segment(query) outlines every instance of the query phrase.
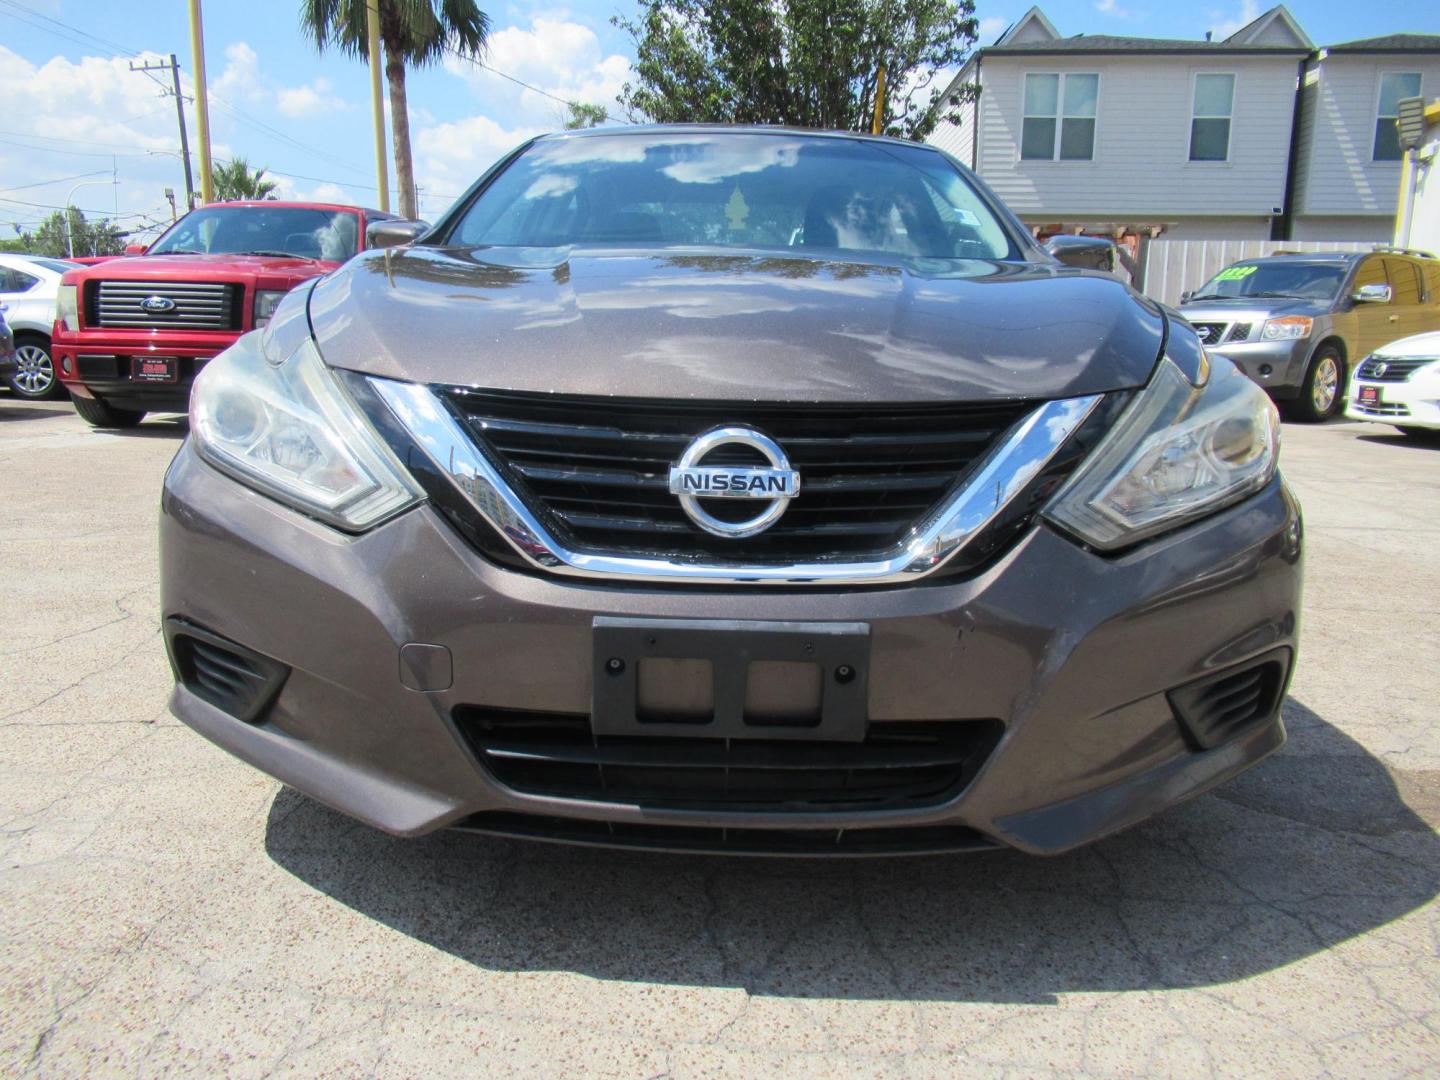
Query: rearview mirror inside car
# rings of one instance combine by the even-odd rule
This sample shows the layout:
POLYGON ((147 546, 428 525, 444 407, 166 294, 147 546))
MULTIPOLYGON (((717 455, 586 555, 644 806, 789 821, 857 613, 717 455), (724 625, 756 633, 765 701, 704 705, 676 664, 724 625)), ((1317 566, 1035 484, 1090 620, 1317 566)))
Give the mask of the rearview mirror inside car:
POLYGON ((366 245, 371 248, 380 248, 409 243, 430 230, 430 224, 424 221, 397 219, 388 219, 371 223, 366 230, 366 245))

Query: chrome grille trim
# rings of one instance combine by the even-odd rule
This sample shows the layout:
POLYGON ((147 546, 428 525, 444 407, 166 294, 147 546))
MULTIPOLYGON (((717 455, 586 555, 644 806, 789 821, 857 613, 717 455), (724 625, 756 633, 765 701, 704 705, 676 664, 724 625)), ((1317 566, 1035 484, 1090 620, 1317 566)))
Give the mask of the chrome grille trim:
POLYGON ((238 294, 244 287, 237 283, 215 282, 151 282, 102 279, 96 283, 93 305, 94 325, 101 327, 139 329, 184 327, 189 329, 230 330, 240 329, 238 294), (155 313, 145 311, 140 304, 149 297, 161 297, 174 303, 175 307, 171 312, 155 313))
POLYGON ((969 480, 940 505, 917 522, 904 546, 857 560, 748 565, 738 561, 680 559, 642 555, 596 554, 571 550, 558 541, 510 487, 430 387, 368 375, 367 382, 443 475, 449 477, 470 504, 528 565, 556 574, 576 577, 725 585, 849 585, 911 582, 939 570, 991 521, 1035 478, 1103 398, 1103 394, 1044 402, 1016 422, 970 473, 969 480))

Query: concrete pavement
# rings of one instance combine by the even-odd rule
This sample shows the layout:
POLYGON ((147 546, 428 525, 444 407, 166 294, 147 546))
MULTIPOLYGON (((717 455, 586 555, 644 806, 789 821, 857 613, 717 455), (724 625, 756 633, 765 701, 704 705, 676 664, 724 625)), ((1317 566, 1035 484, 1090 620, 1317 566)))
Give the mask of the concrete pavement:
POLYGON ((1440 1070, 1440 725, 1440 448, 1414 444, 1377 425, 1285 426, 1283 464, 1307 511, 1309 554, 1303 654, 1286 712, 1292 741, 1280 755, 1228 786, 1137 829, 1070 856, 1044 861, 1004 852, 961 858, 830 864, 613 854, 448 834, 410 842, 385 837, 286 791, 177 724, 164 710, 169 678, 158 629, 155 517, 160 478, 184 431, 173 419, 117 435, 90 432, 64 403, 37 406, 0 396, 0 620, 9 649, 0 671, 0 1076, 148 1075, 174 1071, 232 1075, 985 1076, 1435 1076, 1440 1070))

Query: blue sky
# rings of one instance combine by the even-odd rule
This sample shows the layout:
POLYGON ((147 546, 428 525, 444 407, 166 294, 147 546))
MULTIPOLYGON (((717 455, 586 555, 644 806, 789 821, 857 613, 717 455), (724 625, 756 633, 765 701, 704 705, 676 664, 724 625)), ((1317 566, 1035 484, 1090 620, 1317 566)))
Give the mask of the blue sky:
MULTIPOLYGON (((0 235, 13 235, 12 223, 31 226, 66 198, 80 181, 102 181, 76 189, 74 203, 89 212, 120 213, 127 228, 169 223, 164 187, 184 193, 173 104, 147 76, 127 70, 134 54, 177 54, 188 85, 191 66, 187 2, 176 0, 0 0, 0 235)), ((298 31, 298 0, 205 0, 205 32, 213 143, 218 157, 237 153, 272 170, 285 195, 374 204, 366 68, 339 55, 319 55, 298 31)), ((423 214, 433 217, 499 154, 532 134, 559 126, 562 104, 460 60, 445 65, 410 73, 411 122, 423 214)), ((561 7, 513 5, 489 8, 494 30, 489 66, 559 97, 612 105, 632 55, 627 37, 608 23, 611 14, 634 11, 633 0, 594 0, 561 7)), ((1062 34, 1090 33, 1199 38, 1209 29, 1223 36, 1270 6, 1241 0, 1051 0, 1040 5, 1062 34)), ((1440 10, 1432 0, 1388 0, 1359 6, 1340 0, 1299 0, 1287 7, 1320 45, 1393 32, 1440 32, 1440 10)), ((1019 0, 977 0, 985 45, 1031 5, 1019 0)), ((194 106, 186 106, 193 142, 195 135, 194 106)))

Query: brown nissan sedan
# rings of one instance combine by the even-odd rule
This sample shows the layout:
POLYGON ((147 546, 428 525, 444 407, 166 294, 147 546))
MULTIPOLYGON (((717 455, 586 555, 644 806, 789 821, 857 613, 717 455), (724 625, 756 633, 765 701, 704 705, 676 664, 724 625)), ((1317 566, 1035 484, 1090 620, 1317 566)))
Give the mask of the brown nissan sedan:
POLYGON ((1009 847, 1056 853, 1122 828, 1230 778, 1283 745, 1279 708, 1295 661, 1301 577, 1301 514, 1277 470, 1278 422, 1268 397, 1224 358, 1208 357, 1185 321, 1105 274, 1062 265, 966 169, 933 148, 888 139, 776 129, 663 127, 571 133, 532 140, 499 162, 434 227, 378 226, 375 249, 286 297, 265 330, 246 335, 205 369, 191 397, 191 433, 166 476, 162 506, 163 612, 178 717, 221 746, 301 791, 379 828, 408 836, 446 827, 580 843, 764 854, 889 854, 1009 847))

